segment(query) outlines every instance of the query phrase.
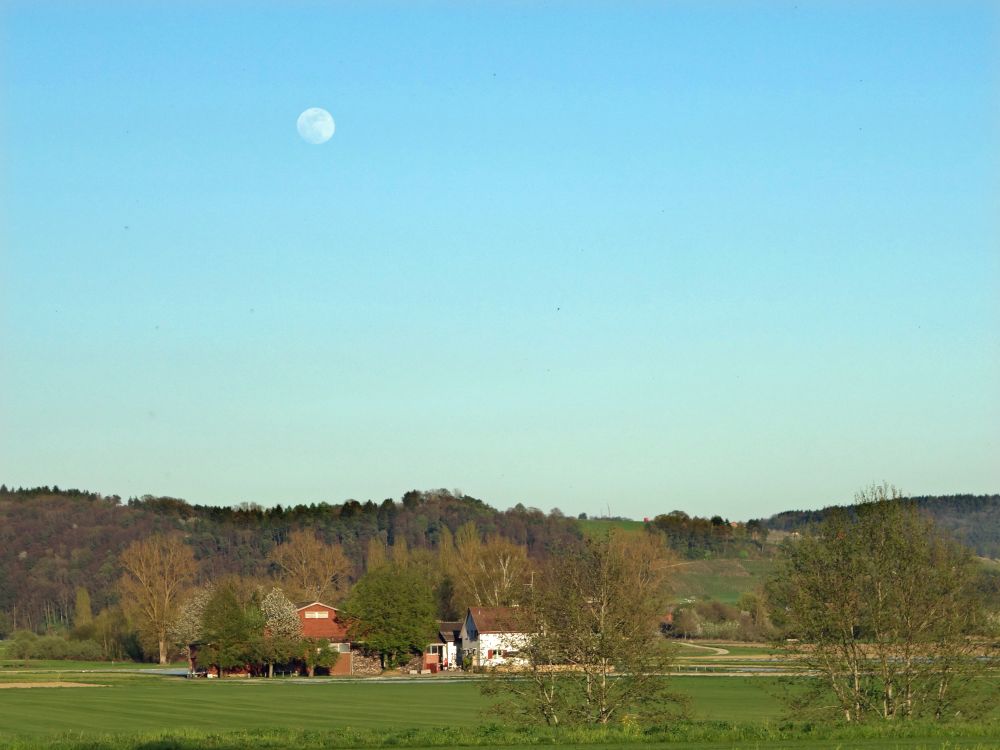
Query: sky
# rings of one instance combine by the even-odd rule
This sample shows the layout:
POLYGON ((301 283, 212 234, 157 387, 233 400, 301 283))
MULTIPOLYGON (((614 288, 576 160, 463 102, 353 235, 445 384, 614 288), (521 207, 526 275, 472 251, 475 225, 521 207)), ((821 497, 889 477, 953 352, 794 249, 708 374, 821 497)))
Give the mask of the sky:
POLYGON ((378 501, 412 489, 455 488, 503 509, 514 504, 639 518, 677 510, 739 519, 847 501, 863 486, 886 480, 910 494, 1000 493, 1000 5, 990 2, 360 3, 8 2, 0 6, 0 479, 11 486, 57 485, 122 495, 169 495, 204 504, 378 501), (320 146, 300 139, 295 120, 309 107, 326 108, 336 120, 336 135, 320 146))

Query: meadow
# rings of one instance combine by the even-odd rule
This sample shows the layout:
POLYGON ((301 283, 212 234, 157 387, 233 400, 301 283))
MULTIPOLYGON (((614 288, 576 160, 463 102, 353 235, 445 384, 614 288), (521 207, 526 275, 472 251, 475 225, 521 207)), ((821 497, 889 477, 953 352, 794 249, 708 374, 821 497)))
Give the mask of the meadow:
POLYGON ((497 746, 559 743, 563 747, 610 746, 638 743, 652 747, 667 743, 673 748, 796 747, 886 748, 999 747, 997 724, 985 723, 952 727, 915 726, 890 732, 877 729, 856 730, 818 723, 786 722, 780 695, 785 683, 770 677, 673 677, 673 688, 689 701, 687 717, 662 727, 645 730, 621 723, 605 730, 522 730, 504 725, 488 714, 489 700, 481 695, 479 681, 463 678, 360 680, 307 679, 194 681, 160 675, 34 670, 0 676, 0 745, 18 750, 37 750, 41 748, 177 750, 192 748, 280 747, 497 746), (65 683, 82 683, 98 687, 1 688, 5 684, 59 680, 65 683))

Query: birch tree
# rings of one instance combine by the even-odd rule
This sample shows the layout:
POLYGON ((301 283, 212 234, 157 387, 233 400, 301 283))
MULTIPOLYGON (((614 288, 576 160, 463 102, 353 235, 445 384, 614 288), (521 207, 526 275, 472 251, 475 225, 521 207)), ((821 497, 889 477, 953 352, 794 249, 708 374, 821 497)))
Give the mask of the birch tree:
POLYGON ((840 716, 847 722, 931 717, 939 720, 963 712, 967 716, 974 714, 982 701, 970 697, 974 689, 980 698, 995 698, 995 689, 971 679, 993 656, 988 645, 973 637, 981 622, 982 608, 975 595, 976 564, 969 551, 936 530, 932 522, 904 499, 896 488, 882 484, 860 492, 854 510, 832 514, 815 533, 785 547, 781 571, 769 587, 773 602, 804 665, 822 675, 821 691, 806 697, 828 705, 831 694, 840 716))
POLYGON ((664 717, 678 702, 667 689, 666 674, 673 660, 673 650, 658 633, 658 624, 666 603, 666 577, 671 562, 660 535, 613 532, 605 539, 590 540, 582 545, 554 553, 545 569, 540 571, 518 616, 529 635, 521 652, 522 666, 494 681, 488 689, 503 695, 502 708, 510 716, 541 720, 548 724, 606 724, 630 716, 652 720, 664 717))
POLYGON ((455 538, 453 549, 442 552, 450 578, 454 581, 456 602, 461 610, 469 606, 508 606, 518 604, 523 597, 530 570, 526 548, 494 534, 483 542, 474 523, 470 522, 459 528, 455 538))

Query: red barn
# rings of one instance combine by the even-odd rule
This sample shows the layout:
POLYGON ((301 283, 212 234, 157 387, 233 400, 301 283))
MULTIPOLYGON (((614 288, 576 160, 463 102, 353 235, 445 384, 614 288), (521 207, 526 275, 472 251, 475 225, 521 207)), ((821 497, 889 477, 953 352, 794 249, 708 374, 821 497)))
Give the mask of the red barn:
POLYGON ((303 636, 307 638, 325 638, 331 642, 331 647, 338 651, 340 655, 335 665, 331 670, 331 674, 344 675, 349 675, 353 673, 353 660, 349 642, 346 623, 339 617, 339 610, 329 605, 319 602, 313 602, 297 608, 297 612, 302 625, 303 636))

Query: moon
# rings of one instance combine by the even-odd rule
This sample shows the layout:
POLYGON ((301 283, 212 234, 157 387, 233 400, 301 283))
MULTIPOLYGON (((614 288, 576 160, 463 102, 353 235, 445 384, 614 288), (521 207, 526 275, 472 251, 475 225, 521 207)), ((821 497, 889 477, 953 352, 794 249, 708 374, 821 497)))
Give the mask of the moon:
POLYGON ((302 111, 297 121, 297 128, 300 135, 305 141, 311 144, 317 145, 327 142, 335 133, 335 123, 333 117, 325 109, 314 107, 302 111))

